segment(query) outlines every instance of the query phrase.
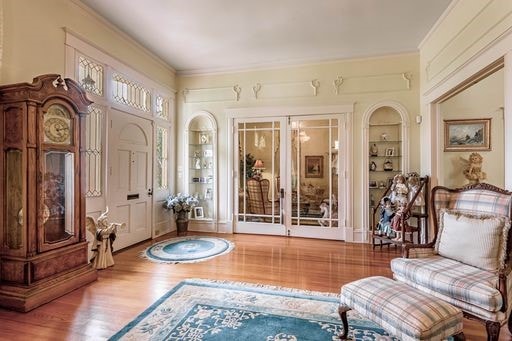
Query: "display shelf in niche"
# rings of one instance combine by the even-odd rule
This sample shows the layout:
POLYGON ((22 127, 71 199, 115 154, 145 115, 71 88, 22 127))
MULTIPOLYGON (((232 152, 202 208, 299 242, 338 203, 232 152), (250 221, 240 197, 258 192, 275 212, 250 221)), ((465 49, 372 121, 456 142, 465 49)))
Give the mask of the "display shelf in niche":
POLYGON ((210 231, 215 230, 217 213, 217 168, 216 161, 217 127, 214 117, 209 113, 205 112, 201 112, 192 116, 187 123, 187 129, 186 129, 188 145, 186 158, 185 159, 188 164, 186 168, 186 184, 187 192, 198 200, 199 204, 193 209, 190 215, 191 225, 193 229, 200 230, 204 229, 210 231))
POLYGON ((369 208, 366 222, 366 226, 370 228, 372 217, 372 209, 378 205, 378 201, 388 186, 390 181, 396 174, 403 173, 408 168, 404 166, 404 152, 407 153, 403 146, 407 141, 405 126, 406 115, 388 104, 381 107, 376 106, 373 111, 368 111, 364 118, 367 128, 365 131, 365 143, 368 149, 367 160, 366 186, 367 190, 364 196, 367 204, 363 206, 369 208))

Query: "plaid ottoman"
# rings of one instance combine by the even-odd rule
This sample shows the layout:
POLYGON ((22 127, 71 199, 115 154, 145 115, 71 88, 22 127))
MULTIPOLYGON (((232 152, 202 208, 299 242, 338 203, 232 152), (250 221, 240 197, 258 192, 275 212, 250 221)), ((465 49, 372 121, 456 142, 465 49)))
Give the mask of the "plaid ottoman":
POLYGON ((343 333, 340 339, 346 339, 348 335, 348 323, 346 314, 348 310, 353 309, 362 315, 378 324, 391 334, 403 340, 434 340, 438 341, 451 336, 456 340, 464 340, 463 327, 463 316, 461 310, 439 299, 421 292, 407 285, 384 277, 376 276, 362 279, 344 285, 341 290, 339 313, 343 323, 343 333))

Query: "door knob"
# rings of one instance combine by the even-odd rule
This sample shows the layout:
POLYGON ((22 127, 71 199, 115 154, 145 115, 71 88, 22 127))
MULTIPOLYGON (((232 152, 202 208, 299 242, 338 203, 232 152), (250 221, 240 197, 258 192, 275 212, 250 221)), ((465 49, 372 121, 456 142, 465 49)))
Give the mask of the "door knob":
POLYGON ((152 196, 153 192, 152 188, 151 188, 149 189, 148 190, 147 195, 150 196, 152 196))

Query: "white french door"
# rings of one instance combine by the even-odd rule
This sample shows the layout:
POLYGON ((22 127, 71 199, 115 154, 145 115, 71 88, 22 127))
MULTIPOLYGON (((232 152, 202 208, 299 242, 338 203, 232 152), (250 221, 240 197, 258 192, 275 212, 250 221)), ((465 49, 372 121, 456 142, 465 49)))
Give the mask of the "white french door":
POLYGON ((108 203, 109 211, 109 220, 113 222, 126 223, 126 227, 117 232, 116 243, 116 249, 120 249, 151 238, 152 186, 152 152, 153 136, 152 122, 148 120, 113 109, 110 112, 109 149, 109 171, 108 175, 109 195, 108 203))
POLYGON ((282 137, 286 135, 286 118, 274 119, 263 118, 259 119, 234 119, 235 130, 236 152, 235 162, 238 166, 236 171, 234 196, 235 200, 235 232, 242 233, 285 235, 287 231, 283 217, 284 199, 280 194, 282 186, 280 179, 285 177, 285 141, 282 137))
POLYGON ((345 150, 346 138, 345 115, 315 115, 274 118, 234 119, 235 165, 237 165, 235 181, 235 218, 234 231, 238 233, 249 233, 283 235, 340 240, 345 238, 345 212, 344 208, 345 188, 345 150))

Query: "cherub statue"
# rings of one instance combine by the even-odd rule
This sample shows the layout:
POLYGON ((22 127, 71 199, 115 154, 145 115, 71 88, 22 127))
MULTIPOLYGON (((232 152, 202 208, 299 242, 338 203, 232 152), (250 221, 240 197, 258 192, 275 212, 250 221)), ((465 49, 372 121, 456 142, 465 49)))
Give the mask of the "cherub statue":
POLYGON ((125 223, 108 223, 107 217, 108 213, 108 206, 105 212, 101 214, 96 223, 92 217, 86 216, 86 226, 88 230, 95 238, 92 243, 92 247, 91 249, 94 253, 91 259, 92 266, 97 269, 103 269, 115 264, 112 256, 113 248, 113 243, 116 237, 117 228, 124 228, 125 223))
POLYGON ((461 158, 466 164, 463 173, 467 180, 468 179, 470 184, 474 184, 486 179, 486 173, 482 171, 483 157, 478 153, 475 152, 470 154, 468 160, 461 158))

